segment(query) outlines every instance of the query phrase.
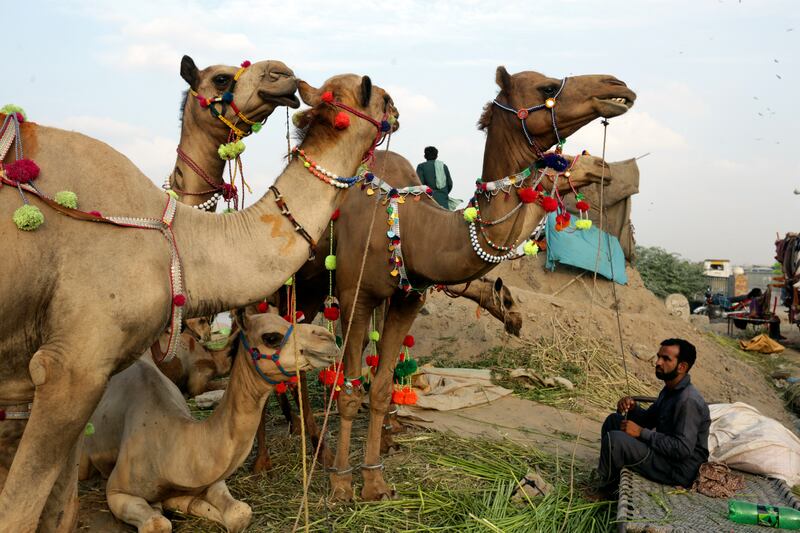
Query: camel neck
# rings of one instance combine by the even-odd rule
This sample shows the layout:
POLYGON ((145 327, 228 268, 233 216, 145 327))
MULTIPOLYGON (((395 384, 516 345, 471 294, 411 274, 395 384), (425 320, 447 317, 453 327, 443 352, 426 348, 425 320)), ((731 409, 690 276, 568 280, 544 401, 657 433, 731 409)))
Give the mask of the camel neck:
MULTIPOLYGON (((185 111, 178 150, 183 152, 190 163, 178 156, 170 180, 170 186, 181 191, 194 192, 208 191, 214 188, 201 175, 199 171, 203 172, 212 183, 220 185, 224 182, 223 174, 226 162, 219 157, 218 150, 220 144, 227 142, 227 130, 222 125, 201 123, 190 113, 185 111)), ((198 205, 213 197, 213 192, 201 195, 187 194, 181 194, 181 202, 190 205, 198 205)))
MULTIPOLYGON (((184 276, 188 298, 187 316, 201 316, 247 305, 273 293, 309 259, 309 244, 295 229, 276 204, 274 195, 271 191, 245 210, 228 214, 207 213, 179 205, 174 228, 184 266, 184 276)), ((274 183, 293 216, 314 240, 319 240, 328 225, 330 216, 340 201, 338 190, 313 176, 298 159, 293 159, 274 183)), ((323 167, 339 175, 348 176, 355 174, 363 153, 368 146, 368 133, 341 132, 334 143, 309 138, 303 144, 304 151, 323 167)))

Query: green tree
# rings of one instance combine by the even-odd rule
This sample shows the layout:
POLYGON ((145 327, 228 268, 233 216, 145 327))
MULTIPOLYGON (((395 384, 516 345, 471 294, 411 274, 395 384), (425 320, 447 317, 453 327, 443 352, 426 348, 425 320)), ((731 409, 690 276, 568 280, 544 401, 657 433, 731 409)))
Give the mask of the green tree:
POLYGON ((646 287, 659 297, 663 298, 672 293, 681 293, 691 300, 700 298, 706 287, 706 282, 704 278, 702 263, 694 263, 684 259, 678 254, 669 252, 659 247, 650 247, 636 246, 636 267, 640 274, 646 287))

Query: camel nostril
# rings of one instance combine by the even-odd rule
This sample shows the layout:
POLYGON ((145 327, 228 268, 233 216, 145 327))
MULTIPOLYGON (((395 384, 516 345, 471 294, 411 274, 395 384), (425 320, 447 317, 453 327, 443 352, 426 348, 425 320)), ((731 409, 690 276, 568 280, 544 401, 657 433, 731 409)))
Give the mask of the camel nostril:
POLYGON ((626 83, 618 79, 613 77, 609 77, 604 80, 603 81, 608 84, 612 85, 619 86, 627 87, 626 83))

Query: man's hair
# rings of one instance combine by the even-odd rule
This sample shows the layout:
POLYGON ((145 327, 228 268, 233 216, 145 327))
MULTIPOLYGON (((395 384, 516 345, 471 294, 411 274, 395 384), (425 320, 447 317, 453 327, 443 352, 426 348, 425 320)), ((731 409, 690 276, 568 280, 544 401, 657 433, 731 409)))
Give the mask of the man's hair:
POLYGON ((424 149, 424 156, 426 160, 433 160, 437 159, 438 155, 438 151, 435 147, 431 146, 429 146, 424 149))
POLYGON ((750 298, 762 297, 762 290, 759 288, 754 288, 749 292, 747 296, 750 298))
POLYGON ((693 344, 683 339, 675 338, 672 338, 661 341, 661 346, 679 346, 678 362, 686 362, 688 366, 687 372, 694 364, 696 360, 696 349, 693 344))

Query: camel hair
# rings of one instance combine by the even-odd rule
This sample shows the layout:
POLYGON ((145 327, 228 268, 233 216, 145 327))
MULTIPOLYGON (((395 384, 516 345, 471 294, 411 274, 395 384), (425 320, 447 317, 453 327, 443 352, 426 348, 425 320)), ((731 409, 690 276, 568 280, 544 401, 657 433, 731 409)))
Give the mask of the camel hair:
POLYGON ((239 336, 232 345, 233 362, 229 384, 218 406, 207 420, 194 420, 179 389, 158 370, 149 357, 142 357, 129 368, 113 377, 91 419, 95 432, 85 438, 81 463, 81 479, 86 479, 92 466, 108 477, 106 492, 109 509, 119 519, 137 527, 139 532, 168 532, 172 530, 170 521, 156 508, 160 507, 206 518, 224 525, 230 533, 244 530, 250 522, 252 512, 249 505, 232 497, 224 481, 245 461, 250 452, 264 403, 279 383, 289 380, 298 369, 306 370, 325 367, 334 361, 339 352, 334 335, 322 327, 305 324, 292 325, 275 313, 258 313, 251 306, 237 318, 245 327, 246 344, 239 336))
MULTIPOLYGON (((364 388, 354 384, 361 376, 364 339, 373 309, 389 299, 378 346, 379 364, 370 386, 370 415, 365 454, 361 469, 364 482, 360 496, 365 500, 379 500, 393 495, 383 476, 379 455, 382 429, 391 399, 394 369, 405 337, 424 302, 424 291, 406 291, 398 288, 398 278, 390 275, 388 239, 382 231, 374 231, 367 249, 376 259, 367 261, 361 284, 357 287, 360 265, 359 260, 337 262, 336 283, 343 325, 347 327, 352 313, 353 318, 348 343, 343 347, 345 383, 338 397, 340 428, 331 485, 333 499, 352 500, 352 472, 349 462, 352 421, 362 404, 364 388), (360 291, 355 302, 356 288, 360 291)), ((510 75, 504 67, 498 67, 496 75, 499 92, 495 100, 515 110, 544 103, 557 96, 553 117, 546 109, 530 112, 523 122, 517 113, 506 112, 489 102, 478 124, 487 133, 481 182, 488 183, 517 174, 543 155, 540 147, 550 147, 598 117, 608 118, 624 114, 634 102, 635 94, 621 81, 608 75, 585 75, 559 80, 530 71, 510 75), (522 122, 534 141, 528 141, 522 122)), ((469 229, 461 213, 440 209, 430 200, 410 201, 398 205, 404 266, 414 287, 424 287, 434 284, 458 284, 483 276, 497 264, 482 259, 471 247, 469 229)), ((503 221, 485 228, 477 237, 483 251, 489 249, 487 238, 498 245, 511 247, 532 233, 546 213, 539 203, 526 203, 513 214, 512 209, 521 202, 517 188, 511 187, 507 202, 503 196, 476 195, 483 221, 503 221)), ((345 195, 335 233, 337 256, 361 258, 369 229, 362 216, 348 216, 347 213, 370 213, 379 200, 356 189, 345 195)), ((573 172, 571 178, 576 187, 600 180, 604 165, 603 161, 579 158, 587 165, 585 172, 573 172)), ((400 157, 387 154, 385 176, 413 176, 411 165, 400 157)), ((303 286, 302 270, 297 276, 299 292, 303 286)))
MULTIPOLYGON (((35 232, 20 232, 9 220, 0 227, 0 234, 9 247, 8 264, 27 265, 0 283, 0 309, 9 319, 0 324, 0 404, 13 405, 34 400, 29 419, 0 496, 0 532, 34 532, 50 492, 69 457, 76 458, 78 440, 111 375, 127 366, 155 341, 169 321, 176 301, 170 287, 171 247, 161 232, 117 227, 97 221, 97 215, 87 215, 93 223, 59 215, 32 193, 28 200, 49 216, 35 232), (135 260, 118 260, 135 249, 135 260)), ((249 304, 276 290, 309 258, 309 245, 275 202, 277 189, 310 238, 319 240, 341 198, 338 190, 310 173, 300 160, 293 159, 277 179, 274 188, 246 210, 219 216, 177 203, 171 230, 182 260, 186 317, 205 316, 249 304)), ((42 169, 36 184, 45 191, 70 190, 77 194, 81 210, 95 210, 106 216, 130 216, 161 220, 169 199, 125 157, 100 142, 82 135, 26 122, 20 126, 26 156, 42 169)), ((287 66, 280 63, 288 96, 298 87, 302 99, 313 108, 308 113, 311 123, 301 147, 334 173, 351 177, 376 140, 376 123, 388 115, 396 118, 397 112, 388 94, 365 77, 349 74, 332 77, 318 89, 296 80, 287 66), (337 104, 346 105, 371 120, 354 115, 347 129, 336 128, 337 104), (333 103, 322 99, 325 93, 335 95, 333 103)), ((239 79, 233 96, 261 83, 275 87, 268 73, 278 62, 262 62, 251 65, 239 79)), ((0 192, 0 211, 12 215, 21 200, 9 185, 0 192)), ((251 100, 253 105, 275 106, 259 92, 259 100, 251 100)), ((10 154, 3 163, 11 163, 14 156, 10 154)))

